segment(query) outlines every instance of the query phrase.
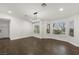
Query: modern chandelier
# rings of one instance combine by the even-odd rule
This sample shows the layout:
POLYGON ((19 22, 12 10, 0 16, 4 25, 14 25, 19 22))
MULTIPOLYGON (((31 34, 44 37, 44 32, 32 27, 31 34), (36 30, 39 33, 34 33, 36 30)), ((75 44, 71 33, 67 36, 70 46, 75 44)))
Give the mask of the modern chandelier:
POLYGON ((42 7, 46 7, 48 5, 46 3, 42 3, 41 5, 42 7))
MULTIPOLYGON (((33 13, 34 17, 34 20, 38 20, 37 19, 38 12, 37 11, 33 13)), ((46 7, 48 5, 46 3, 42 3, 41 5, 42 7, 46 7)))

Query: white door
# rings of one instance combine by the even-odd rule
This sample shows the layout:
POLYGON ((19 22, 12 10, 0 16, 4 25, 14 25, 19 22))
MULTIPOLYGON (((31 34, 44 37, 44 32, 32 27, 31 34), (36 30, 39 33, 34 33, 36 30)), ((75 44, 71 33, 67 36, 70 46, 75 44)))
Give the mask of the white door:
POLYGON ((9 22, 7 21, 0 21, 0 38, 5 38, 9 37, 9 22))

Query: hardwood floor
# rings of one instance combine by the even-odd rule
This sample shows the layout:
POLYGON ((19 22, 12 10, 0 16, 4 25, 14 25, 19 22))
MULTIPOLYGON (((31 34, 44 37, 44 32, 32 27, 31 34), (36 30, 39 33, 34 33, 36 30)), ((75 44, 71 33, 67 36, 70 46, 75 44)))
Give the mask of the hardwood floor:
POLYGON ((4 40, 0 40, 0 54, 3 55, 75 55, 79 54, 79 47, 76 47, 69 43, 62 41, 51 39, 49 39, 45 38, 47 39, 43 38, 41 39, 33 37, 29 37, 27 38, 16 40, 7 40, 9 39, 4 40))

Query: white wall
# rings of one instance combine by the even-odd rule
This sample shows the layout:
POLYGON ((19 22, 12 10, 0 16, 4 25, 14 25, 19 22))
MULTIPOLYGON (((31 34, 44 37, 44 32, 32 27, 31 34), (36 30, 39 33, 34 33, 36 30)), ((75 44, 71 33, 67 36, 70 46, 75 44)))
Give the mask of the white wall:
POLYGON ((40 24, 40 29, 41 27, 40 32, 40 36, 39 34, 35 35, 34 36, 42 38, 51 38, 59 40, 68 42, 72 44, 74 44, 74 45, 79 47, 79 35, 78 37, 79 33, 79 16, 75 15, 77 16, 73 16, 66 18, 60 19, 48 21, 41 21, 40 24), (53 30, 52 25, 54 22, 62 22, 62 21, 66 23, 66 27, 65 25, 66 29, 66 31, 64 35, 60 35, 52 34, 52 28, 53 30), (70 21, 74 21, 74 37, 69 36, 69 23, 70 21), (51 24, 51 31, 50 29, 51 33, 49 34, 46 33, 46 28, 47 24, 51 24))
POLYGON ((75 20, 74 26, 74 30, 75 28, 74 32, 76 45, 78 45, 79 47, 79 15, 77 15, 73 18, 75 18, 74 22, 75 20))
POLYGON ((10 21, 10 26, 9 31, 10 29, 10 35, 9 36, 11 40, 22 38, 26 37, 31 36, 33 31, 32 30, 32 23, 26 19, 22 19, 11 15, 4 14, 0 14, 0 18, 5 19, 10 21))
POLYGON ((42 27, 42 31, 41 29, 42 35, 41 33, 42 37, 43 38, 51 38, 59 40, 65 41, 75 44, 74 39, 75 41, 74 37, 69 36, 69 21, 73 21, 75 20, 71 17, 72 18, 63 19, 52 21, 45 21, 41 24, 43 24, 42 27), (65 22, 65 28, 66 26, 65 30, 66 28, 65 33, 66 34, 58 34, 60 35, 54 34, 52 33, 53 27, 52 26, 54 22, 65 22), (50 29, 51 33, 49 34, 46 33, 46 28, 47 24, 52 24, 50 26, 52 27, 50 28, 51 30, 50 29))
POLYGON ((10 38, 13 39, 23 38, 26 37, 31 36, 33 31, 32 30, 32 23, 26 20, 19 19, 14 17, 12 17, 11 20, 10 24, 11 22, 10 27, 10 38))
MULTIPOLYGON (((69 42, 73 44, 74 44, 74 45, 79 47, 79 35, 78 37, 79 31, 79 15, 74 16, 62 19, 60 19, 53 21, 54 20, 50 21, 40 21, 39 25, 40 23, 40 34, 34 34, 33 31, 33 25, 29 20, 28 22, 26 18, 26 20, 18 18, 18 17, 11 16, 4 14, 0 14, 0 18, 7 19, 5 20, 10 20, 10 29, 9 27, 10 32, 10 36, 11 40, 22 38, 30 36, 34 36, 42 38, 51 38, 55 39, 69 42), (47 23, 53 24, 52 23, 57 21, 64 21, 66 24, 66 34, 64 35, 58 35, 52 34, 52 32, 49 34, 46 33, 46 27, 47 23), (73 37, 69 36, 68 33, 69 32, 68 27, 69 29, 68 22, 71 21, 74 20, 74 35, 76 36, 73 37)), ((52 30, 52 24, 51 26, 51 32, 52 30)))

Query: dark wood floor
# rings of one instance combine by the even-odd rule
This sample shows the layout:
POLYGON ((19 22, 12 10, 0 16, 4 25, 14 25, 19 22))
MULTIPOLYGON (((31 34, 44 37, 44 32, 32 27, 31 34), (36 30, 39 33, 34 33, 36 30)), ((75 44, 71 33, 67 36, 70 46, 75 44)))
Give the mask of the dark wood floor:
POLYGON ((69 43, 62 41, 60 41, 52 39, 44 39, 46 38, 41 39, 33 37, 29 37, 27 38, 16 40, 7 40, 9 39, 1 40, 0 38, 0 54, 3 55, 75 55, 79 54, 79 47, 76 47, 69 43))

